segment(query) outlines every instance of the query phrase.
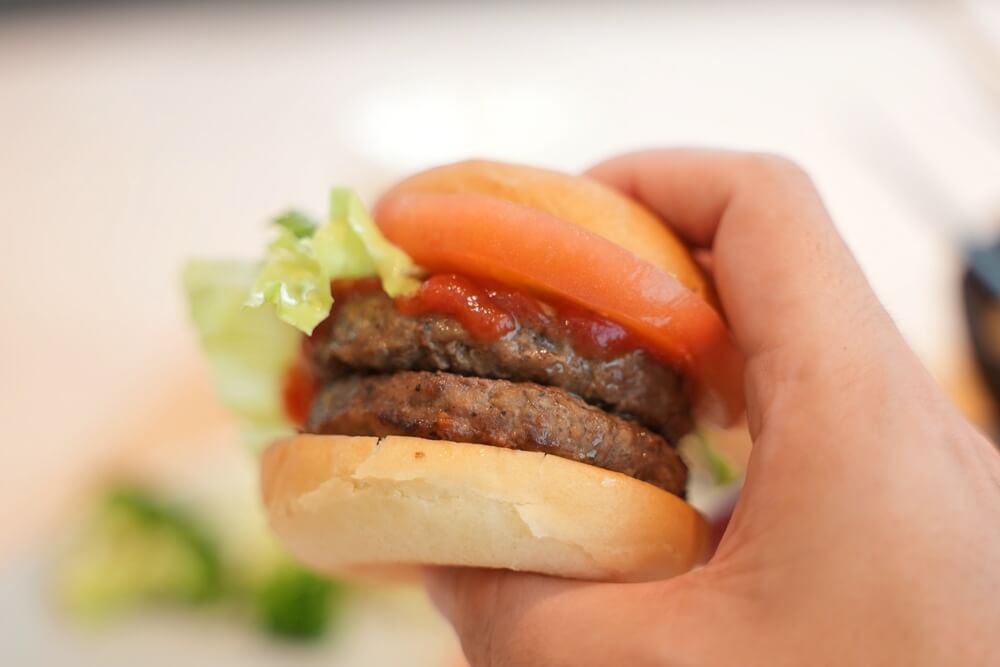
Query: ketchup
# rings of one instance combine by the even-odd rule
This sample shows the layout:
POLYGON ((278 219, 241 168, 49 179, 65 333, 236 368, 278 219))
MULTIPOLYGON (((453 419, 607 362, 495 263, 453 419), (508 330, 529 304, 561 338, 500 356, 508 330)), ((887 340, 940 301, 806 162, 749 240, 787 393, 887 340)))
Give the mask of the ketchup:
POLYGON ((632 350, 642 347, 639 341, 619 324, 578 308, 566 306, 559 308, 559 324, 568 331, 574 350, 585 356, 604 358, 621 355, 632 350))
MULTIPOLYGON (((473 336, 482 341, 495 341, 525 326, 545 331, 550 335, 569 340, 577 353, 592 358, 610 358, 644 347, 641 341, 617 323, 574 305, 560 302, 542 302, 527 293, 453 274, 439 274, 426 279, 414 295, 395 299, 396 310, 407 315, 441 314, 454 318, 473 336)), ((305 424, 315 393, 315 380, 307 364, 312 337, 307 336, 303 338, 303 351, 287 373, 283 390, 285 411, 297 426, 305 424)), ((353 298, 382 290, 378 277, 335 281, 331 285, 334 303, 330 316, 318 326, 313 335, 322 335, 335 319, 337 308, 353 298)))
POLYGON ((304 355, 300 355, 286 373, 282 395, 283 403, 286 414, 297 427, 301 427, 306 423, 315 393, 315 382, 311 372, 306 363, 304 355))
POLYGON ((475 337, 486 340, 495 340, 515 330, 519 324, 514 313, 497 300, 495 290, 486 289, 466 278, 450 274, 434 276, 423 282, 414 296, 396 299, 396 307, 402 314, 417 315, 432 313, 447 315, 457 320, 475 337))
POLYGON ((414 296, 396 300, 396 308, 407 315, 442 314, 455 318, 474 336, 485 341, 498 340, 523 325, 548 330, 567 337, 577 352, 586 356, 602 358, 619 355, 641 347, 641 343, 622 326, 598 315, 569 304, 541 302, 526 293, 491 284, 476 282, 466 277, 450 274, 434 275, 424 282, 414 296))

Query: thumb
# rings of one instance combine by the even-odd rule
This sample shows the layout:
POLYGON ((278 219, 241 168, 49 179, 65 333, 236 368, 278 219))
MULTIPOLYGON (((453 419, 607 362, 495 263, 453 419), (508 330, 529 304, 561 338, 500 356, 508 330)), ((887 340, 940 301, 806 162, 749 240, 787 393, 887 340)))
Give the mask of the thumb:
POLYGON ((685 653, 685 645, 696 640, 703 624, 694 622, 701 601, 695 595, 697 572, 671 580, 641 584, 613 584, 582 582, 507 571, 455 568, 430 568, 424 577, 432 601, 454 627, 471 667, 512 665, 581 667, 617 665, 669 664, 669 655, 685 653))

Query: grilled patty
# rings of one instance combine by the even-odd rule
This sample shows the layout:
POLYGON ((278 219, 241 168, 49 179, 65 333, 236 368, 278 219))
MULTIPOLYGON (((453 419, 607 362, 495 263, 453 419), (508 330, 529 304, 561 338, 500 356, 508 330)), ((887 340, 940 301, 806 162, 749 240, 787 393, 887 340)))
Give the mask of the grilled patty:
POLYGON ((388 373, 413 370, 446 372, 461 375, 535 383, 560 388, 606 410, 636 422, 674 442, 692 429, 689 405, 680 374, 637 349, 607 360, 578 354, 555 326, 546 324, 524 325, 498 340, 485 341, 472 336, 457 320, 444 315, 406 315, 397 311, 390 298, 380 291, 339 299, 333 314, 312 336, 309 352, 310 365, 319 377, 327 380, 354 373, 388 373))
POLYGON ((405 435, 549 453, 630 475, 683 498, 688 471, 677 453, 664 438, 631 421, 604 411, 559 388, 529 383, 461 376, 449 373, 404 371, 386 375, 351 375, 329 380, 314 401, 305 430, 314 433, 353 435, 405 435))

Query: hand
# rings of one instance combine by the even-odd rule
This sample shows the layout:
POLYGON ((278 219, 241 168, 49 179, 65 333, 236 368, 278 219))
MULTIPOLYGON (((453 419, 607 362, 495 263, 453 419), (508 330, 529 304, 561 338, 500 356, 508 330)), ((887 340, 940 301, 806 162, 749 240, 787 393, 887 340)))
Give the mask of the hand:
POLYGON ((668 581, 640 584, 584 583, 509 572, 453 569, 430 572, 428 582, 433 599, 455 627, 471 665, 565 666, 650 665, 980 665, 1000 663, 1000 457, 990 443, 967 424, 936 387, 902 339, 838 235, 808 177, 795 165, 776 157, 732 153, 668 150, 627 155, 596 166, 589 174, 647 204, 695 248, 708 250, 720 298, 738 344, 745 353, 748 418, 754 445, 741 498, 717 551, 705 567, 668 581))

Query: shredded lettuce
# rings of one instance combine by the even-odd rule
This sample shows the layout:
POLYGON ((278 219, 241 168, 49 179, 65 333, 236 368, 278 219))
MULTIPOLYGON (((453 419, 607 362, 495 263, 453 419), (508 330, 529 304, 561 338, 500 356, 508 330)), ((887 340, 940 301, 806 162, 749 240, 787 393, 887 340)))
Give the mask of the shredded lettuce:
POLYGON ((184 268, 183 281, 193 320, 212 368, 222 403, 242 421, 246 442, 255 448, 294 431, 286 415, 281 395, 286 375, 298 352, 302 333, 310 334, 329 314, 333 303, 330 284, 334 279, 380 276, 383 288, 391 297, 411 293, 419 287, 419 270, 405 253, 384 238, 355 192, 336 187, 331 194, 329 219, 321 225, 304 213, 292 209, 273 220, 278 232, 261 263, 237 261, 193 261, 184 268))
POLYGON ((334 188, 331 195, 329 220, 321 225, 315 225, 305 215, 292 211, 278 218, 275 223, 282 229, 271 245, 245 305, 256 307, 272 304, 278 317, 308 335, 329 313, 333 302, 330 287, 331 280, 376 275, 381 278, 383 289, 392 297, 414 292, 419 285, 417 268, 404 252, 387 241, 378 229, 359 198, 353 191, 342 188, 334 188))
POLYGON ((696 429, 695 434, 701 447, 702 453, 712 476, 713 481, 718 485, 723 486, 733 483, 739 477, 721 452, 713 446, 711 440, 708 436, 702 429, 696 429))
POLYGON ((707 424, 697 424, 693 430, 682 438, 678 444, 678 449, 692 474, 692 479, 702 480, 711 487, 726 487, 738 481, 743 474, 743 467, 728 458, 714 440, 718 437, 726 437, 725 432, 717 430, 707 424))
POLYGON ((256 263, 230 260, 212 261, 190 261, 183 270, 183 285, 187 295, 191 315, 215 378, 217 391, 224 405, 239 418, 243 426, 244 440, 255 449, 278 437, 292 433, 294 428, 286 416, 282 400, 284 377, 300 348, 300 333, 280 320, 267 310, 246 308, 244 304, 260 270, 256 263))
POLYGON ((359 240, 375 269, 374 273, 380 277, 384 291, 391 297, 401 296, 413 293, 419 287, 418 270, 407 255, 399 248, 386 240, 364 207, 359 197, 352 190, 341 188, 334 188, 331 194, 331 225, 347 225, 355 238, 359 240))
POLYGON ((280 215, 273 220, 274 224, 288 230, 298 238, 311 236, 319 225, 308 215, 297 210, 292 209, 280 215))
POLYGON ((277 317, 308 334, 329 314, 333 301, 327 274, 317 258, 312 237, 299 238, 285 228, 268 248, 267 256, 244 305, 258 307, 268 303, 273 304, 277 317))

